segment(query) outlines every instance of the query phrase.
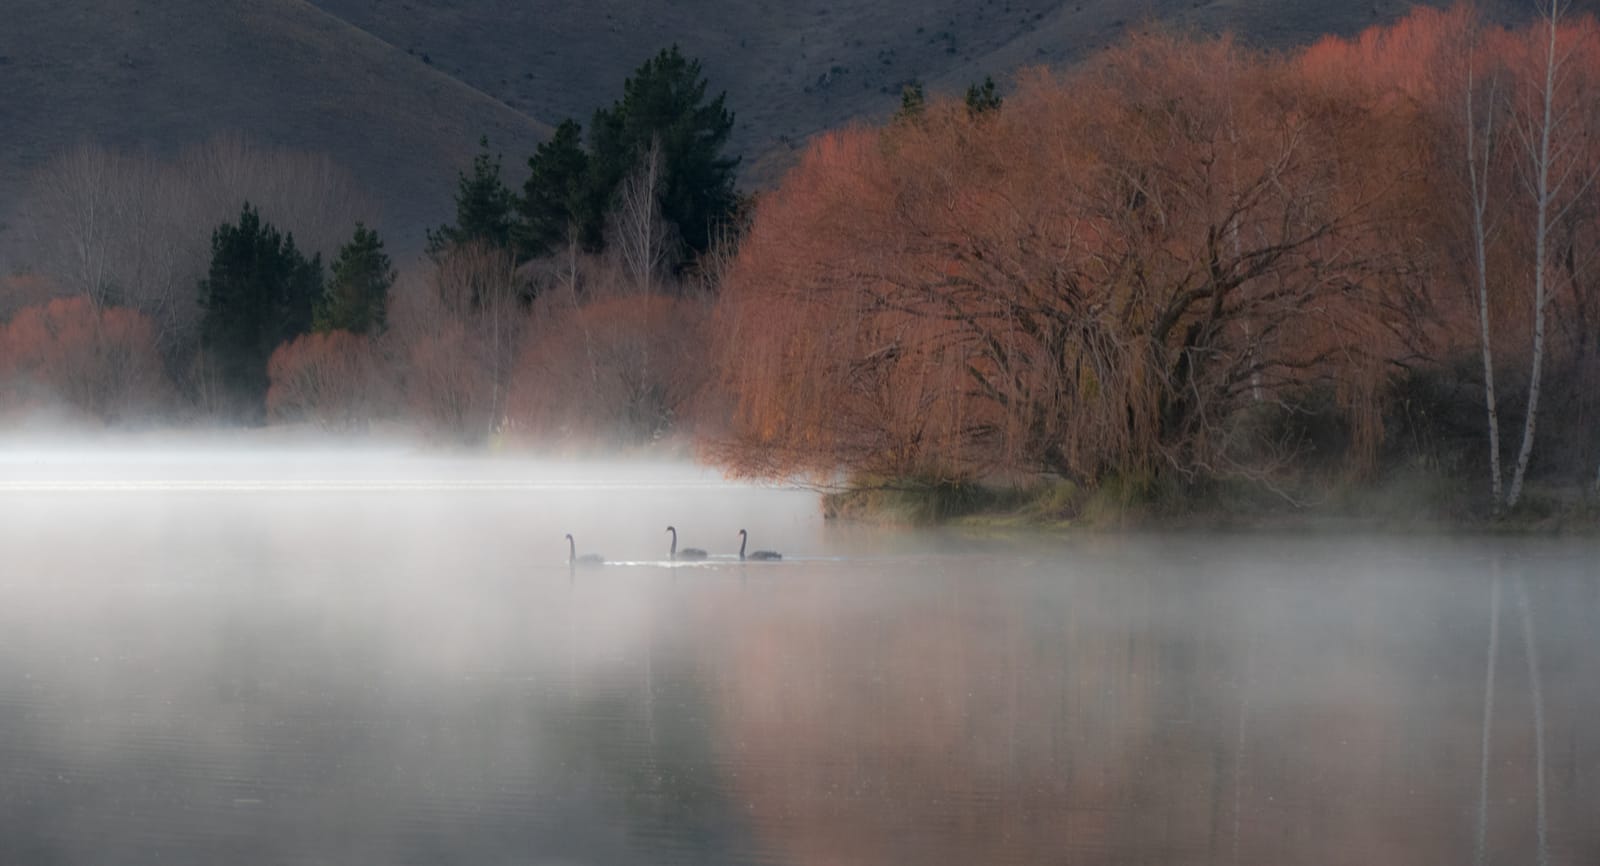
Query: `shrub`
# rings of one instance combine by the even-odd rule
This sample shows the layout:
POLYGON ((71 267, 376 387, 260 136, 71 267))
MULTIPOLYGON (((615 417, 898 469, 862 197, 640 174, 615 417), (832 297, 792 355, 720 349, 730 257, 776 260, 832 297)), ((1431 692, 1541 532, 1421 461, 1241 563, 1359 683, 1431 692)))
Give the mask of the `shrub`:
POLYGON ((0 331, 0 408, 14 412, 60 405, 106 424, 124 421, 134 414, 156 411, 168 402, 171 390, 164 376, 152 324, 146 316, 130 309, 98 306, 82 295, 23 308, 0 331))
POLYGON ((347 331, 308 334, 283 345, 273 352, 268 362, 269 386, 267 405, 269 419, 276 422, 306 422, 330 429, 363 429, 387 408, 388 387, 381 374, 380 365, 370 339, 347 331))
POLYGON ((616 297, 550 313, 516 364, 509 405, 511 417, 526 433, 545 438, 597 438, 627 445, 659 438, 679 425, 704 380, 704 307, 694 301, 658 295, 616 297))

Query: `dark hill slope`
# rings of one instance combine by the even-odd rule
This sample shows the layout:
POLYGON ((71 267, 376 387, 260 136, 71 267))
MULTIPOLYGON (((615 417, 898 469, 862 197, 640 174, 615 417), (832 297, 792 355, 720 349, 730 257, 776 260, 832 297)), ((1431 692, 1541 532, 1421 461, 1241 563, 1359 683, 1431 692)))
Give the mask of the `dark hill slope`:
MULTIPOLYGON (((31 168, 82 140, 167 154, 222 132, 239 132, 259 142, 328 153, 355 173, 384 209, 381 222, 397 248, 416 250, 425 227, 448 217, 455 170, 468 164, 481 134, 506 155, 508 176, 519 183, 524 158, 553 122, 569 115, 586 121, 594 108, 617 98, 623 78, 645 58, 672 42, 702 59, 715 87, 727 89, 738 117, 734 149, 746 155, 746 185, 770 183, 808 134, 859 117, 878 118, 893 110, 902 85, 916 78, 936 90, 956 91, 989 73, 1002 80, 1022 65, 1066 65, 1144 22, 1208 32, 1230 29, 1261 45, 1286 46, 1395 19, 1414 4, 1400 0, 901 0, 591 0, 582 4, 529 0, 7 0, 0 26, 0 221, 12 212, 31 168)), ((1498 0, 1497 10, 1532 11, 1532 0, 1498 0)), ((1581 0, 1578 7, 1593 10, 1600 0, 1581 0)))
POLYGON ((481 132, 517 153, 529 149, 548 132, 545 126, 301 0, 8 0, 0 31, 0 213, 7 212, 32 168, 61 150, 84 141, 167 154, 222 132, 236 132, 262 143, 327 153, 352 171, 382 207, 381 223, 396 232, 395 245, 412 249, 420 243, 421 227, 447 217, 456 167, 468 164, 481 132))
MULTIPOLYGON (((1325 33, 1349 33, 1400 17, 1415 4, 1401 0, 845 0, 594 0, 580 4, 542 0, 311 0, 316 4, 546 123, 570 116, 586 122, 594 108, 617 98, 624 77, 646 57, 673 42, 702 60, 715 88, 726 89, 739 117, 734 147, 747 155, 747 183, 770 182, 787 149, 816 131, 859 117, 880 117, 894 110, 903 84, 917 78, 937 90, 956 91, 989 73, 1002 80, 1021 66, 1068 64, 1146 22, 1207 32, 1230 30, 1257 44, 1278 47, 1308 42, 1325 33)), ((1532 10, 1532 0, 1502 0, 1495 8, 1532 10)))

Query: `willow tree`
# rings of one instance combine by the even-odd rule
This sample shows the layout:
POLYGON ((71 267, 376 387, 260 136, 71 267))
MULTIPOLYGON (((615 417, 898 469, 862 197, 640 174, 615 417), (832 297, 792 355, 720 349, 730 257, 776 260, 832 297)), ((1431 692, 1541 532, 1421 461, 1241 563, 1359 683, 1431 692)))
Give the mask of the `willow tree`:
POLYGON ((1042 75, 1024 83, 1004 111, 973 117, 959 101, 934 101, 918 123, 839 133, 817 141, 779 190, 762 201, 727 284, 725 378, 738 400, 728 459, 753 471, 838 467, 947 476, 998 470, 1046 470, 1090 482, 1111 472, 1196 474, 1240 470, 1229 421, 1259 391, 1283 405, 1320 386, 1336 392, 1353 414, 1371 420, 1379 357, 1405 336, 1386 327, 1373 293, 1392 268, 1379 238, 1407 166, 1359 112, 1305 86, 1282 62, 1246 52, 1226 40, 1193 44, 1151 38, 1130 43, 1066 78, 1042 75), (1237 71, 1223 87, 1207 72, 1225 63, 1237 71))

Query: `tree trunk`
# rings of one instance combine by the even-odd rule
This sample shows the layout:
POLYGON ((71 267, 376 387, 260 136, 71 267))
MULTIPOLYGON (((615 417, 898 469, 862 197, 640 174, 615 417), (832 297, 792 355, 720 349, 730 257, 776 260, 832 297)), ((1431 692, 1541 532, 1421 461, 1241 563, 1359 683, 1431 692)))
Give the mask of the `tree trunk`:
POLYGON ((1544 84, 1542 90, 1542 118, 1536 131, 1538 140, 1531 167, 1535 175, 1535 201, 1537 213, 1535 248, 1534 336, 1528 400, 1521 447, 1506 504, 1508 508, 1515 508, 1521 495, 1535 434, 1545 340, 1545 321, 1547 285, 1546 270, 1548 251, 1549 219, 1553 195, 1550 182, 1551 166, 1551 139, 1555 122, 1554 107, 1556 76, 1558 65, 1556 54, 1558 27, 1561 12, 1557 0, 1552 0, 1547 17, 1548 36, 1544 84))
POLYGON ((614 218, 618 245, 625 271, 639 294, 648 295, 653 291, 655 278, 665 262, 667 244, 659 200, 663 181, 661 144, 656 137, 647 151, 639 155, 640 162, 623 184, 614 218))
POLYGON ((1487 228, 1485 219, 1489 198, 1489 182, 1493 143, 1493 106, 1495 89, 1491 88, 1489 112, 1482 142, 1483 168, 1479 168, 1474 86, 1470 59, 1466 94, 1466 142, 1473 215, 1473 229, 1480 328, 1480 346, 1484 372, 1486 413, 1488 422, 1492 509, 1497 516, 1504 502, 1498 412, 1492 346, 1487 276, 1487 228))

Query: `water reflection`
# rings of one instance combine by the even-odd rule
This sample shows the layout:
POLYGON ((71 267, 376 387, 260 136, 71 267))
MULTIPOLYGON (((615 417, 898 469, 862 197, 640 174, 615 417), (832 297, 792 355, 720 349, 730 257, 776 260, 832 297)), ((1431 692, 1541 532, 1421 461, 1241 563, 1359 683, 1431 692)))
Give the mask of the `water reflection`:
POLYGON ((1232 537, 1136 536, 1044 544, 830 530, 815 522, 809 501, 758 492, 719 516, 715 490, 636 495, 585 518, 572 500, 511 493, 309 495, 91 494, 0 499, 10 565, 0 580, 0 861, 24 863, 562 862, 573 863, 1530 863, 1538 860, 1543 742, 1543 824, 1550 863, 1594 862, 1600 842, 1592 817, 1600 758, 1600 662, 1593 543, 1232 537), (706 530, 766 521, 761 536, 819 557, 771 564, 719 561, 687 569, 650 564, 655 532, 631 549, 610 523, 655 527, 689 511, 706 530), (638 565, 569 571, 560 534, 567 530, 638 557, 638 565))
POLYGON ((739 788, 754 805, 752 821, 793 862, 1027 862, 1294 863, 1472 862, 1477 844, 1480 779, 1486 765, 1485 861, 1535 862, 1539 816, 1536 707, 1526 647, 1540 651, 1548 845, 1554 862, 1584 862, 1600 851, 1593 822, 1595 735, 1594 588, 1579 551, 1538 546, 1506 567, 1528 585, 1527 641, 1501 641, 1489 763, 1480 761, 1493 554, 1452 544, 1382 543, 1352 550, 1347 542, 1238 540, 1255 549, 1224 549, 1214 542, 1129 538, 1133 550, 1077 555, 1027 568, 999 557, 843 586, 816 581, 773 597, 743 598, 738 628, 718 651, 737 661, 721 742, 738 742, 739 788))

